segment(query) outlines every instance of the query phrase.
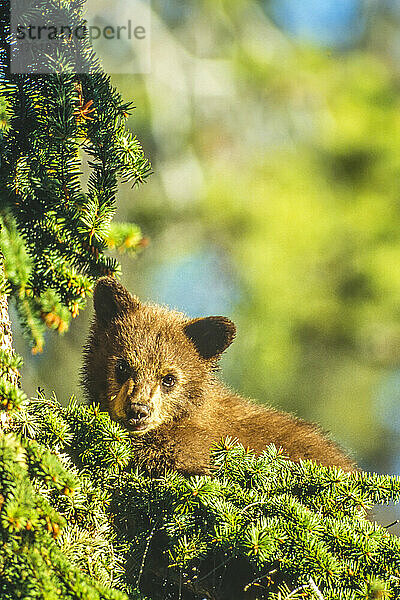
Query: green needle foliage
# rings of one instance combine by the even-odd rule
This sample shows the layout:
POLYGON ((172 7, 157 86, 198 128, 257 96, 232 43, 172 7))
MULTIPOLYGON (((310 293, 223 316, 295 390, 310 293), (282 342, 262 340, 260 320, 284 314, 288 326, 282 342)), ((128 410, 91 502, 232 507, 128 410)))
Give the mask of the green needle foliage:
MULTIPOLYGON (((118 563, 116 584, 132 598, 139 598, 139 591, 155 600, 182 598, 189 599, 214 598, 220 600, 236 598, 323 598, 327 600, 366 600, 372 598, 398 598, 400 594, 400 540, 364 516, 377 503, 383 504, 400 499, 400 478, 360 472, 346 473, 337 468, 318 466, 311 462, 293 463, 272 445, 259 457, 233 440, 221 441, 213 450, 215 470, 212 476, 185 477, 175 472, 168 472, 157 478, 149 478, 135 462, 135 445, 140 443, 139 436, 133 444, 126 431, 94 406, 80 406, 74 401, 65 409, 55 401, 39 397, 19 412, 14 425, 16 433, 32 441, 24 443, 50 449, 73 474, 78 487, 74 494, 62 494, 65 484, 61 477, 55 492, 47 496, 48 501, 74 529, 74 536, 62 534, 57 540, 65 555, 79 561, 83 570, 89 570, 76 541, 84 538, 94 526, 99 537, 109 541, 107 561, 112 554, 118 563)), ((86 544, 102 548, 101 540, 86 538, 86 544)), ((99 552, 97 577, 106 570, 99 552)))
MULTIPOLYGON (((5 1, 0 9, 0 25, 4 34, 0 82, 0 188, 1 246, 5 259, 6 274, 24 329, 32 340, 36 351, 40 351, 43 345, 43 332, 47 325, 63 333, 71 315, 76 316, 83 307, 97 277, 103 274, 114 274, 119 268, 117 261, 104 253, 108 248, 136 251, 142 246, 142 235, 136 226, 110 224, 116 209, 117 181, 142 183, 149 172, 149 165, 137 140, 124 126, 133 104, 124 102, 100 67, 89 46, 81 42, 80 63, 84 72, 78 75, 72 72, 70 49, 68 43, 58 57, 58 73, 43 75, 11 74, 7 60, 8 49, 6 36, 9 26, 9 2, 5 1), (85 191, 80 183, 83 169, 88 171, 88 181, 85 191)), ((39 2, 32 0, 29 14, 31 20, 44 9, 48 21, 78 24, 83 4, 81 0, 39 2)))
MULTIPOLYGON (((57 598, 103 600, 123 600, 127 597, 121 592, 111 590, 110 586, 122 570, 120 558, 109 550, 113 537, 108 520, 101 508, 94 513, 94 506, 102 506, 103 497, 76 469, 66 456, 59 458, 54 451, 33 439, 34 420, 24 423, 22 405, 27 403, 23 393, 10 383, 5 388, 3 375, 1 394, 5 397, 9 395, 7 417, 15 415, 14 428, 18 428, 19 434, 1 432, 0 438, 0 597, 4 600, 14 600, 18 598, 51 600, 57 598), (85 522, 85 531, 76 530, 78 521, 85 522)), ((17 363, 15 359, 3 352, 3 363, 13 369, 17 363)), ((58 439, 67 440, 65 426, 57 429, 58 439)), ((54 426, 58 418, 54 415, 54 426)))

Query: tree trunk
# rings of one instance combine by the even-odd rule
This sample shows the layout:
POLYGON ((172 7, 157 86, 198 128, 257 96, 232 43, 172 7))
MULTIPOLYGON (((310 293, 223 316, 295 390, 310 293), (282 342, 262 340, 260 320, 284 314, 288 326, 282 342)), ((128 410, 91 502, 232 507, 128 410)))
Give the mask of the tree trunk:
MULTIPOLYGON (((13 346, 13 342, 8 307, 8 299, 7 295, 4 291, 5 278, 4 265, 4 259, 0 254, 0 350, 9 353, 10 356, 14 356, 15 352, 13 346)), ((0 364, 1 374, 9 383, 15 386, 19 386, 20 380, 20 375, 18 370, 10 367, 4 363, 0 364)), ((0 410, 0 432, 8 429, 10 422, 10 414, 5 410, 0 410)))

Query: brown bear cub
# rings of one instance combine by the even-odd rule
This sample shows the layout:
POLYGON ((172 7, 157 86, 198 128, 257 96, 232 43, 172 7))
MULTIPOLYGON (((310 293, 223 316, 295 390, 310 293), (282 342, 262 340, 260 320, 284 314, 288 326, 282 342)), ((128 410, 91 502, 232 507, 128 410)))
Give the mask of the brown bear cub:
POLYGON ((235 326, 229 319, 219 316, 191 319, 178 312, 156 305, 142 303, 113 278, 106 277, 99 280, 94 291, 95 315, 85 353, 83 383, 90 401, 97 403, 130 432, 139 463, 151 474, 162 473, 167 467, 189 474, 203 474, 209 472, 210 446, 227 436, 236 437, 244 446, 252 448, 260 454, 270 442, 283 448, 285 454, 293 460, 312 459, 325 465, 336 465, 346 470, 355 470, 355 465, 317 426, 285 413, 258 405, 233 393, 222 385, 215 375, 218 358, 235 338, 235 326))

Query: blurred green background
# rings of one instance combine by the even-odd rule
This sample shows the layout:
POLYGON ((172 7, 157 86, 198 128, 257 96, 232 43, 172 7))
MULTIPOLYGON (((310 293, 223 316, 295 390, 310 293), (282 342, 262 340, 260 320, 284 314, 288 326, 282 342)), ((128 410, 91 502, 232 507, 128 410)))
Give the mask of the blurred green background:
MULTIPOLYGON (((122 257, 124 285, 142 298, 164 303, 193 315, 226 314, 237 323, 238 337, 223 359, 222 378, 240 393, 322 424, 365 468, 400 474, 400 3, 387 1, 327 0, 279 0, 268 2, 245 0, 152 0, 152 72, 142 75, 114 75, 113 80, 126 100, 134 100, 136 108, 128 124, 142 142, 155 170, 147 184, 135 190, 121 185, 118 218, 138 223, 151 243, 137 259, 122 257)), ((32 357, 18 331, 15 346, 25 357, 23 380, 25 390, 34 394, 38 384, 65 402, 71 393, 81 396, 78 383, 81 354, 91 315, 91 306, 73 322, 71 330, 61 338, 49 332, 44 354, 32 357)))

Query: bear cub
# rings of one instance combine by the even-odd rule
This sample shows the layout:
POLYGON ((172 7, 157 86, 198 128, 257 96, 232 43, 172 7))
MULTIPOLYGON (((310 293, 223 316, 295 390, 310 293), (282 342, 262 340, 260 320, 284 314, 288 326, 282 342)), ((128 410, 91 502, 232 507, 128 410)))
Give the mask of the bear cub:
POLYGON ((218 359, 235 338, 235 326, 229 319, 221 316, 189 319, 183 314, 157 305, 142 303, 132 295, 114 278, 104 277, 98 280, 94 293, 95 315, 85 350, 82 382, 90 401, 98 404, 130 432, 139 464, 151 474, 161 474, 168 467, 187 474, 209 473, 210 447, 225 436, 235 437, 246 447, 250 447, 260 454, 270 442, 283 448, 285 454, 293 460, 312 459, 321 464, 338 466, 348 471, 355 469, 354 463, 317 426, 286 413, 258 405, 237 395, 222 385, 215 375, 218 359))

